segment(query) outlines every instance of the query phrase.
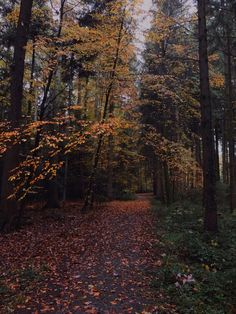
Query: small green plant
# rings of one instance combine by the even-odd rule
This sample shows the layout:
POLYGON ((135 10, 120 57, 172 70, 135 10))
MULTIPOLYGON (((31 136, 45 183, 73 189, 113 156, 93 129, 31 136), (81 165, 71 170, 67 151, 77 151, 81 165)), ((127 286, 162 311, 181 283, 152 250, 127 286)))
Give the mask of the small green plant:
POLYGON ((8 287, 4 284, 0 282, 0 296, 3 295, 7 294, 9 291, 8 287))
POLYGON ((201 203, 190 200, 185 200, 181 202, 177 202, 166 208, 157 202, 153 202, 153 207, 159 215, 157 231, 161 244, 161 266, 156 269, 156 278, 153 285, 163 292, 177 307, 178 313, 189 314, 231 314, 236 304, 235 294, 236 288, 236 220, 224 208, 220 208, 219 222, 220 226, 220 233, 216 235, 207 234, 203 230, 201 203))
POLYGON ((21 289, 22 290, 28 289, 30 286, 30 284, 34 284, 36 282, 43 280, 43 274, 41 270, 37 270, 31 267, 25 269, 20 271, 18 274, 18 278, 21 289))
POLYGON ((40 278, 40 273, 32 268, 30 267, 31 268, 27 268, 21 271, 19 275, 19 279, 23 281, 32 281, 37 279, 40 278))

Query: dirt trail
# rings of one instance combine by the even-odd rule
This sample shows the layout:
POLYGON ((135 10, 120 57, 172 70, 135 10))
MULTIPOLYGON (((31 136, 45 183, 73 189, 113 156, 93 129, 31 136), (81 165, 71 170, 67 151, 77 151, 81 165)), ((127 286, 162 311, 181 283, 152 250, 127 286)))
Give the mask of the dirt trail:
MULTIPOLYGON (((74 210, 62 221, 43 221, 35 225, 0 239, 3 253, 0 258, 0 265, 5 271, 2 281, 13 290, 12 296, 8 296, 9 309, 15 308, 13 313, 102 313, 157 313, 155 305, 155 292, 150 286, 156 258, 154 248, 156 241, 154 230, 153 216, 150 210, 150 196, 141 196, 136 201, 120 202, 112 202, 92 213, 83 216, 78 213, 77 203, 67 204, 74 210), (32 274, 28 274, 30 278, 27 277, 27 269, 31 269, 32 274), (24 273, 26 278, 22 278, 24 273), (13 299, 17 296, 17 301, 13 299)), ((5 314, 6 304, 2 304, 0 312, 5 314)))

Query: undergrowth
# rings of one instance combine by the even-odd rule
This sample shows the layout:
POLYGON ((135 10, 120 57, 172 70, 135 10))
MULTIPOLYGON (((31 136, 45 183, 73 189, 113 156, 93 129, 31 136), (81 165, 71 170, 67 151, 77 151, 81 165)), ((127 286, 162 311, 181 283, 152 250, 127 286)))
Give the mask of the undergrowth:
POLYGON ((165 207, 157 201, 153 201, 153 207, 157 212, 159 217, 158 222, 157 231, 160 242, 158 245, 162 251, 159 266, 156 270, 154 286, 165 295, 168 295, 169 301, 176 305, 177 313, 190 314, 226 314, 235 313, 236 299, 235 300, 236 282, 236 217, 230 214, 221 203, 219 209, 219 233, 214 235, 203 232, 203 215, 200 200, 194 201, 191 199, 176 202, 169 207, 165 207))

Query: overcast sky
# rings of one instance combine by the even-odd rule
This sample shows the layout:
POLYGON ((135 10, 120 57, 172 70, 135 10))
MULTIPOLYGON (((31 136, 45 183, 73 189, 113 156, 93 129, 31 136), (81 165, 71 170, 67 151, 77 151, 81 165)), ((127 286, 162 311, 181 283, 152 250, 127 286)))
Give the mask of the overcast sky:
MULTIPOLYGON (((149 12, 152 6, 152 0, 143 0, 142 6, 143 10, 144 10, 143 15, 141 18, 141 20, 144 19, 141 27, 145 29, 149 27, 150 23, 150 16, 148 16, 148 12, 149 12)), ((191 11, 195 10, 194 9, 193 0, 186 0, 189 6, 191 11)))
MULTIPOLYGON (((144 33, 150 26, 151 19, 150 10, 152 6, 152 0, 143 0, 142 7, 143 10, 142 14, 140 14, 137 32, 137 41, 136 45, 139 50, 141 50, 143 49, 144 39, 144 33)), ((190 10, 193 11, 194 9, 193 0, 186 0, 186 1, 190 6, 190 10)))

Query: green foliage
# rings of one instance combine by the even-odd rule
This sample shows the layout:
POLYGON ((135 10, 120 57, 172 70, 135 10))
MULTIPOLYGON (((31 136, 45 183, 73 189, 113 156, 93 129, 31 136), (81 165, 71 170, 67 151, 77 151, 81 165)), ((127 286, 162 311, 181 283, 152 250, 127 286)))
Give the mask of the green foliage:
POLYGON ((28 268, 27 268, 23 270, 19 273, 19 279, 20 283, 31 282, 31 281, 40 280, 42 277, 42 275, 36 270, 31 267, 30 267, 28 268))
POLYGON ((161 255, 161 265, 156 272, 156 279, 153 284, 157 288, 162 290, 171 300, 177 307, 178 313, 215 314, 231 313, 232 310, 236 303, 235 295, 236 285, 236 269, 235 265, 236 255, 236 219, 227 213, 222 214, 224 209, 220 208, 219 220, 220 226, 220 233, 215 235, 204 233, 202 229, 202 212, 200 203, 189 200, 173 203, 169 208, 161 208, 161 205, 156 202, 152 205, 160 213, 160 217, 158 225, 158 234, 163 252, 161 255))
POLYGON ((9 292, 9 289, 8 288, 4 283, 0 282, 0 298, 2 294, 3 295, 4 295, 9 292))

